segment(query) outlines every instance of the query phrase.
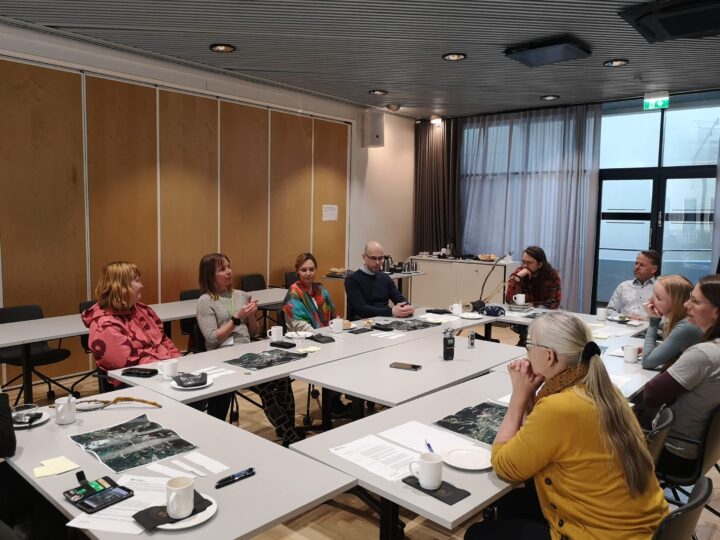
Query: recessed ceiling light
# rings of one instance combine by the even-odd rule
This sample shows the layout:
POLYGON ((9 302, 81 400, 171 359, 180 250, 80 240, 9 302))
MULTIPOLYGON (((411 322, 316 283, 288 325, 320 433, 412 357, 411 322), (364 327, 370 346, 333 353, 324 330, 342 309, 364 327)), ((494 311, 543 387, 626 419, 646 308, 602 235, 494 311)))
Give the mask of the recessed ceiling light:
POLYGON ((383 89, 373 89, 368 92, 368 93, 372 95, 380 96, 385 95, 389 92, 388 91, 383 89))
POLYGON ((627 59, 620 58, 617 58, 613 59, 607 60, 603 62, 603 66, 608 67, 620 67, 629 64, 629 60, 627 59))
POLYGON ((442 118, 436 115, 432 115, 430 119, 431 124, 438 126, 442 124, 442 118))
POLYGON ((235 51, 236 47, 230 44, 216 43, 209 46, 210 50, 214 52, 223 53, 230 53, 235 51))
POLYGON ((541 96, 540 99, 546 101, 553 101, 559 99, 560 96, 558 95, 543 95, 545 96, 541 96))
POLYGON ((443 55, 442 58, 447 61, 453 62, 457 61, 461 61, 467 58, 467 54, 460 52, 451 52, 443 55))

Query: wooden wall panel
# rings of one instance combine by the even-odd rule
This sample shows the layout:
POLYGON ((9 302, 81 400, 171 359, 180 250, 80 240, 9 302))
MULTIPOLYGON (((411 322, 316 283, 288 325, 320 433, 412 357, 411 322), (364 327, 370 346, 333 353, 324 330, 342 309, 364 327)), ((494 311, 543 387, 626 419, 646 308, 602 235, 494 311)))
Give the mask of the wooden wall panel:
MULTIPOLYGON (((2 107, 2 119, 0 123, 0 248, 2 252, 2 272, 4 305, 41 304, 47 317, 77 312, 79 302, 86 297, 86 274, 83 171, 81 77, 77 74, 0 60, 0 103, 2 107)), ((75 353, 72 358, 41 370, 51 376, 87 369, 87 356, 75 353)), ((79 352, 78 338, 64 341, 63 345, 79 352)), ((18 371, 7 369, 11 376, 18 371)))
POLYGON ((259 273, 266 276, 267 268, 268 240, 268 144, 269 115, 268 110, 221 102, 221 144, 220 157, 221 177, 220 226, 221 236, 220 241, 221 251, 227 254, 232 263, 236 287, 240 289, 240 278, 242 274, 259 273))
POLYGON ((161 302, 178 301, 180 290, 197 288, 197 275, 199 259, 206 253, 216 251, 218 246, 217 211, 217 100, 210 99, 174 92, 160 91, 160 197, 161 215, 160 219, 161 241, 161 302))
MULTIPOLYGON (((314 154, 313 225, 313 250, 318 262, 318 275, 323 275, 332 267, 340 268, 345 266, 346 257, 347 175, 349 125, 314 119, 314 154), (322 221, 322 205, 338 205, 338 221, 322 221)), ((334 279, 320 279, 329 291, 338 312, 344 313, 345 297, 343 281, 334 279)))
POLYGON ((296 255, 310 249, 310 229, 312 146, 312 118, 277 112, 271 112, 271 123, 270 222, 270 269, 269 284, 283 285, 285 272, 293 269, 296 255))
POLYGON ((142 297, 144 303, 150 304, 158 302, 157 249, 157 168, 156 139, 156 91, 152 88, 98 78, 88 77, 86 83, 88 158, 91 283, 93 291, 101 273, 102 266, 110 261, 123 260, 134 262, 141 270, 144 287, 142 297))

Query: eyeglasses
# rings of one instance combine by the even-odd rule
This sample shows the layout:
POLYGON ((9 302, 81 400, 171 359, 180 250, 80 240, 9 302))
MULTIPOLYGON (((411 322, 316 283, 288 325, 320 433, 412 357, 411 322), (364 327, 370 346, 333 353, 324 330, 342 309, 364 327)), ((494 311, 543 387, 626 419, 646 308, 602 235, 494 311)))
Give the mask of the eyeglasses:
POLYGON ((366 257, 366 258, 376 262, 384 262, 385 258, 385 256, 372 256, 365 254, 364 253, 364 257, 366 257))
POLYGON ((530 340, 526 340, 525 348, 529 351, 532 348, 536 347, 549 348, 549 347, 538 344, 530 340))
POLYGON ((709 302, 704 302, 699 300, 693 296, 691 295, 689 299, 692 304, 694 305, 698 305, 709 304, 709 302))

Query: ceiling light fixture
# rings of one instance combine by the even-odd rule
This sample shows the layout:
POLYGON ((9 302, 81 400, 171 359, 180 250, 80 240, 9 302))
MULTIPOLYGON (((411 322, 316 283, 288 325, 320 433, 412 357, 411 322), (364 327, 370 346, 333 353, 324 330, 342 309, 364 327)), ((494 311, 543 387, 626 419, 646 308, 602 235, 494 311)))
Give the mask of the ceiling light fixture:
POLYGON ((452 52, 441 55, 444 60, 452 62, 461 61, 467 58, 467 54, 460 52, 452 52))
POLYGON ((442 123, 442 118, 436 115, 432 115, 430 118, 430 122, 437 127, 441 125, 442 123))
POLYGON ((216 43, 209 46, 210 50, 214 52, 223 53, 230 53, 235 51, 236 47, 230 44, 216 43))
POLYGON ((401 106, 402 105, 392 103, 386 105, 386 109, 392 112, 396 112, 400 110, 401 106))
POLYGON ((613 59, 607 60, 603 62, 603 66, 608 67, 620 67, 629 64, 629 60, 627 59, 620 58, 617 58, 613 59))
POLYGON ((561 97, 558 95, 544 95, 540 97, 541 100, 548 101, 553 101, 558 99, 561 97))
POLYGON ((388 91, 383 89, 373 89, 368 92, 371 96, 372 95, 380 96, 388 94, 388 91))

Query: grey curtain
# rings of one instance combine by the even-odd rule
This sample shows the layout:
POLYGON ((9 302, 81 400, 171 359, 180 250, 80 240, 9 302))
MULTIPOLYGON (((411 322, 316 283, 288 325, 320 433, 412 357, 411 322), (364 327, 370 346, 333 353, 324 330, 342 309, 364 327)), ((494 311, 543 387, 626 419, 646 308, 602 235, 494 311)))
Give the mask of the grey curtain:
POLYGON ((437 251, 451 243, 456 251, 460 250, 461 227, 459 211, 459 153, 462 119, 447 119, 438 127, 425 120, 416 124, 415 151, 414 230, 414 248, 416 253, 422 251, 437 251))

